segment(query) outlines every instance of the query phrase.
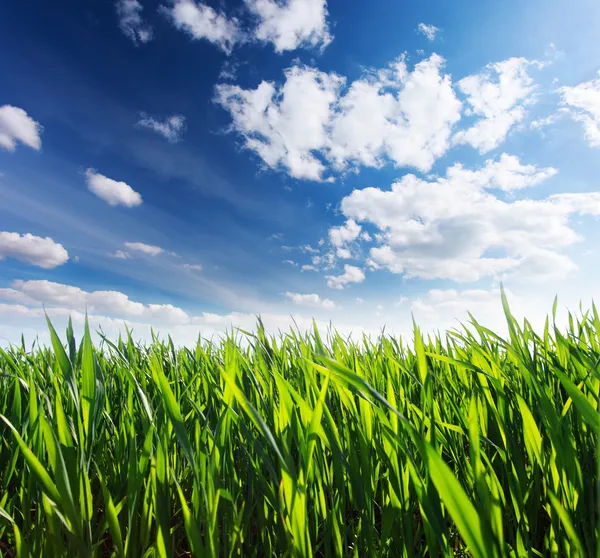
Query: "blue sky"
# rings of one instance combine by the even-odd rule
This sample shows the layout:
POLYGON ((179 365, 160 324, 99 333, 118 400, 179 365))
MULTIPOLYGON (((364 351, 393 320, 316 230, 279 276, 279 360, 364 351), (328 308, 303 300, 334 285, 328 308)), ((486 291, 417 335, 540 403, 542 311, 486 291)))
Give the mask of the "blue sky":
POLYGON ((292 0, 197 1, 185 0, 47 3, 35 0, 29 3, 6 3, 0 10, 0 200, 0 342, 18 341, 21 332, 44 339, 43 305, 60 326, 70 313, 79 325, 86 308, 94 324, 114 335, 127 322, 144 338, 151 326, 184 342, 234 326, 250 328, 259 313, 272 329, 331 320, 342 331, 409 330, 412 313, 429 329, 450 327, 470 309, 494 326, 500 321, 498 287, 502 281, 509 291, 517 312, 541 319, 556 293, 570 307, 599 296, 595 284, 600 206, 600 4, 590 1, 425 2, 292 0))

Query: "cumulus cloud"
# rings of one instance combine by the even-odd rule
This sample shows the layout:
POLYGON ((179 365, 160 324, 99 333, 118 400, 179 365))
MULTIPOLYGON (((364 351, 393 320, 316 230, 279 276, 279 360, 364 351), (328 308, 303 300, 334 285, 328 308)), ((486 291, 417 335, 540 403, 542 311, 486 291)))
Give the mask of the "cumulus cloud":
POLYGON ((254 34, 255 38, 263 42, 271 42, 278 53, 295 49, 299 47, 318 47, 325 48, 332 40, 328 25, 326 0, 245 0, 247 6, 251 13, 255 15, 258 21, 254 34))
POLYGON ((433 41, 436 35, 439 30, 436 26, 430 24, 420 23, 417 28, 417 31, 425 36, 429 41, 433 41))
POLYGON ((507 274, 525 276, 542 280, 567 274, 576 267, 562 251, 581 238, 568 224, 572 215, 600 215, 600 193, 575 193, 554 195, 542 200, 515 199, 514 193, 536 185, 556 174, 556 169, 522 165, 515 157, 504 155, 496 161, 489 159, 481 169, 469 170, 456 163, 448 169, 445 177, 427 180, 408 174, 392 185, 391 189, 369 188, 355 191, 341 201, 341 212, 349 219, 374 225, 380 231, 374 236, 377 244, 370 249, 368 265, 375 269, 383 268, 410 278, 443 279, 466 282, 479 280, 487 276, 500 277, 507 274))
POLYGON ((0 289, 0 299, 15 301, 24 306, 34 306, 31 311, 35 312, 35 307, 45 306, 55 309, 59 308, 65 315, 74 311, 131 317, 138 319, 142 318, 166 324, 184 324, 190 322, 190 317, 181 309, 170 304, 144 304, 133 301, 124 293, 112 290, 87 291, 75 286, 43 280, 17 280, 12 283, 12 289, 0 289))
POLYGON ((162 121, 154 118, 142 113, 141 117, 137 124, 137 125, 151 130, 161 135, 170 142, 173 143, 180 141, 182 134, 185 129, 185 117, 181 115, 173 115, 162 121))
POLYGON ((532 78, 528 74, 528 69, 532 66, 540 67, 541 63, 523 58, 511 58, 504 61, 488 65, 483 72, 463 78, 457 84, 460 91, 465 94, 469 109, 466 114, 482 117, 471 127, 456 133, 453 140, 458 144, 467 144, 484 153, 496 148, 503 142, 511 129, 526 117, 526 107, 535 101, 534 95, 535 89, 532 78))
POLYGON ((328 233, 331 244, 336 247, 341 247, 357 239, 361 231, 361 226, 357 224, 354 220, 348 219, 343 225, 330 228, 328 233))
POLYGON ((57 267, 67 262, 69 258, 67 250, 61 244, 57 243, 50 237, 43 238, 27 233, 22 235, 15 232, 0 231, 0 262, 6 258, 13 258, 42 268, 49 269, 57 267))
POLYGON ((286 292, 285 296, 291 300, 294 304, 318 308, 331 309, 335 308, 335 304, 333 300, 326 298, 322 298, 317 294, 303 294, 290 292, 286 292))
POLYGON ((237 85, 219 84, 216 90, 216 101, 232 114, 233 128, 241 134, 248 149, 255 151, 269 168, 283 166, 292 177, 319 180, 326 169, 315 153, 324 149, 328 139, 328 125, 333 105, 336 101, 343 79, 335 74, 328 74, 314 69, 295 66, 285 71, 286 81, 279 91, 273 83, 263 81, 256 89, 246 90, 237 85))
POLYGON ((140 252, 146 255, 154 257, 164 252, 164 249, 158 246, 151 245, 140 242, 125 242, 124 245, 130 250, 140 252))
POLYGON ((230 54, 235 44, 245 39, 236 19, 228 17, 222 13, 203 3, 192 0, 174 0, 171 6, 164 9, 176 27, 184 31, 195 40, 205 39, 215 44, 226 53, 230 54))
POLYGON ((137 45, 140 43, 145 43, 151 40, 153 36, 153 29, 142 17, 143 6, 136 0, 117 0, 116 5, 117 14, 119 21, 119 26, 124 34, 137 45))
POLYGON ((333 73, 327 73, 308 67, 295 66, 285 71, 285 82, 280 86, 264 81, 255 89, 244 89, 237 85, 221 84, 217 86, 215 99, 233 118, 232 128, 242 136, 246 148, 256 152, 268 168, 284 168, 292 177, 313 180, 325 180, 325 161, 339 171, 360 166, 379 167, 388 159, 398 166, 410 166, 426 172, 449 147, 452 127, 460 118, 461 103, 455 96, 450 76, 442 73, 444 60, 436 54, 418 63, 411 72, 402 58, 383 70, 370 71, 344 89, 345 79, 333 73))
POLYGON ((98 197, 110 205, 115 206, 121 205, 129 208, 141 205, 143 200, 141 195, 124 182, 116 181, 96 172, 94 169, 88 168, 85 172, 88 189, 98 197))
POLYGON ((10 105, 5 105, 0 108, 0 147, 11 152, 15 150, 18 141, 36 150, 41 149, 41 139, 40 135, 43 129, 41 125, 30 117, 24 109, 10 105))
POLYGON ((365 275, 363 270, 354 266, 346 264, 344 267, 344 273, 340 275, 332 275, 326 276, 328 287, 334 289, 344 289, 348 284, 355 283, 360 283, 364 281, 365 275))
POLYGON ((576 120, 582 123, 586 139, 591 147, 600 147, 600 77, 572 87, 565 86, 559 89, 562 98, 562 102, 569 110, 570 115, 576 120))

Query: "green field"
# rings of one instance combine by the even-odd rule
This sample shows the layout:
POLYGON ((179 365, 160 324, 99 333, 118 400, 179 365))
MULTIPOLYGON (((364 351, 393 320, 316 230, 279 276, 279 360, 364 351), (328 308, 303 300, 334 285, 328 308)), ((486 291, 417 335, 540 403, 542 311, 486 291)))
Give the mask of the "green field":
POLYGON ((510 317, 505 301, 509 335, 506 340, 479 325, 433 338, 423 338, 417 327, 411 343, 389 336, 354 343, 332 332, 293 332, 271 338, 260 326, 255 336, 239 332, 216 343, 201 341, 194 347, 176 349, 170 340, 137 345, 131 337, 93 344, 88 330, 78 345, 70 328, 61 340, 50 326, 52 348, 13 347, 0 353, 0 556, 259 556, 599 556, 600 522, 597 446, 600 433, 600 318, 595 310, 570 317, 567 329, 554 328, 552 317, 540 333, 510 317))

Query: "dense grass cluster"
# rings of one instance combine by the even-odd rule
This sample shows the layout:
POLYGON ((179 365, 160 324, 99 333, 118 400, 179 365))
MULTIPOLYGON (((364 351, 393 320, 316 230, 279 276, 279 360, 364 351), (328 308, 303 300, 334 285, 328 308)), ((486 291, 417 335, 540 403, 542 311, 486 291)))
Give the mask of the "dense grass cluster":
POLYGON ((88 330, 78 347, 69 326, 65 348, 51 326, 52 349, 16 347, 0 352, 0 555, 5 556, 400 556, 599 556, 598 474, 600 319, 595 310, 574 320, 563 334, 550 323, 538 336, 526 322, 520 328, 507 312, 510 336, 505 340, 474 322, 469 329, 424 341, 417 327, 411 346, 390 336, 354 343, 332 332, 324 340, 317 331, 268 337, 262 328, 241 344, 233 336, 216 343, 201 341, 193 348, 176 349, 171 341, 140 345, 128 337, 94 347, 88 330))

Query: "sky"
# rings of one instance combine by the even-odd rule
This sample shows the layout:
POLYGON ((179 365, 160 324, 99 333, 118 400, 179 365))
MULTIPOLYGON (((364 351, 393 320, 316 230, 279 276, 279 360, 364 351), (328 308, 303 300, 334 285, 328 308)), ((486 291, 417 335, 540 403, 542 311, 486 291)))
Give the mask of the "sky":
POLYGON ((254 329, 258 314, 271 332, 333 324, 342 334, 375 335, 382 330, 410 336, 413 317, 427 332, 456 327, 470 312, 486 326, 502 328, 500 287, 504 285, 514 313, 540 326, 558 294, 560 307, 578 311, 600 299, 598 252, 600 233, 600 4, 595 0, 416 1, 308 0, 61 0, 54 2, 3 2, 0 15, 0 344, 48 340, 44 312, 62 329, 69 315, 80 332, 86 311, 93 329, 114 337, 127 326, 138 339, 150 339, 152 329, 183 344, 235 328, 254 329))

